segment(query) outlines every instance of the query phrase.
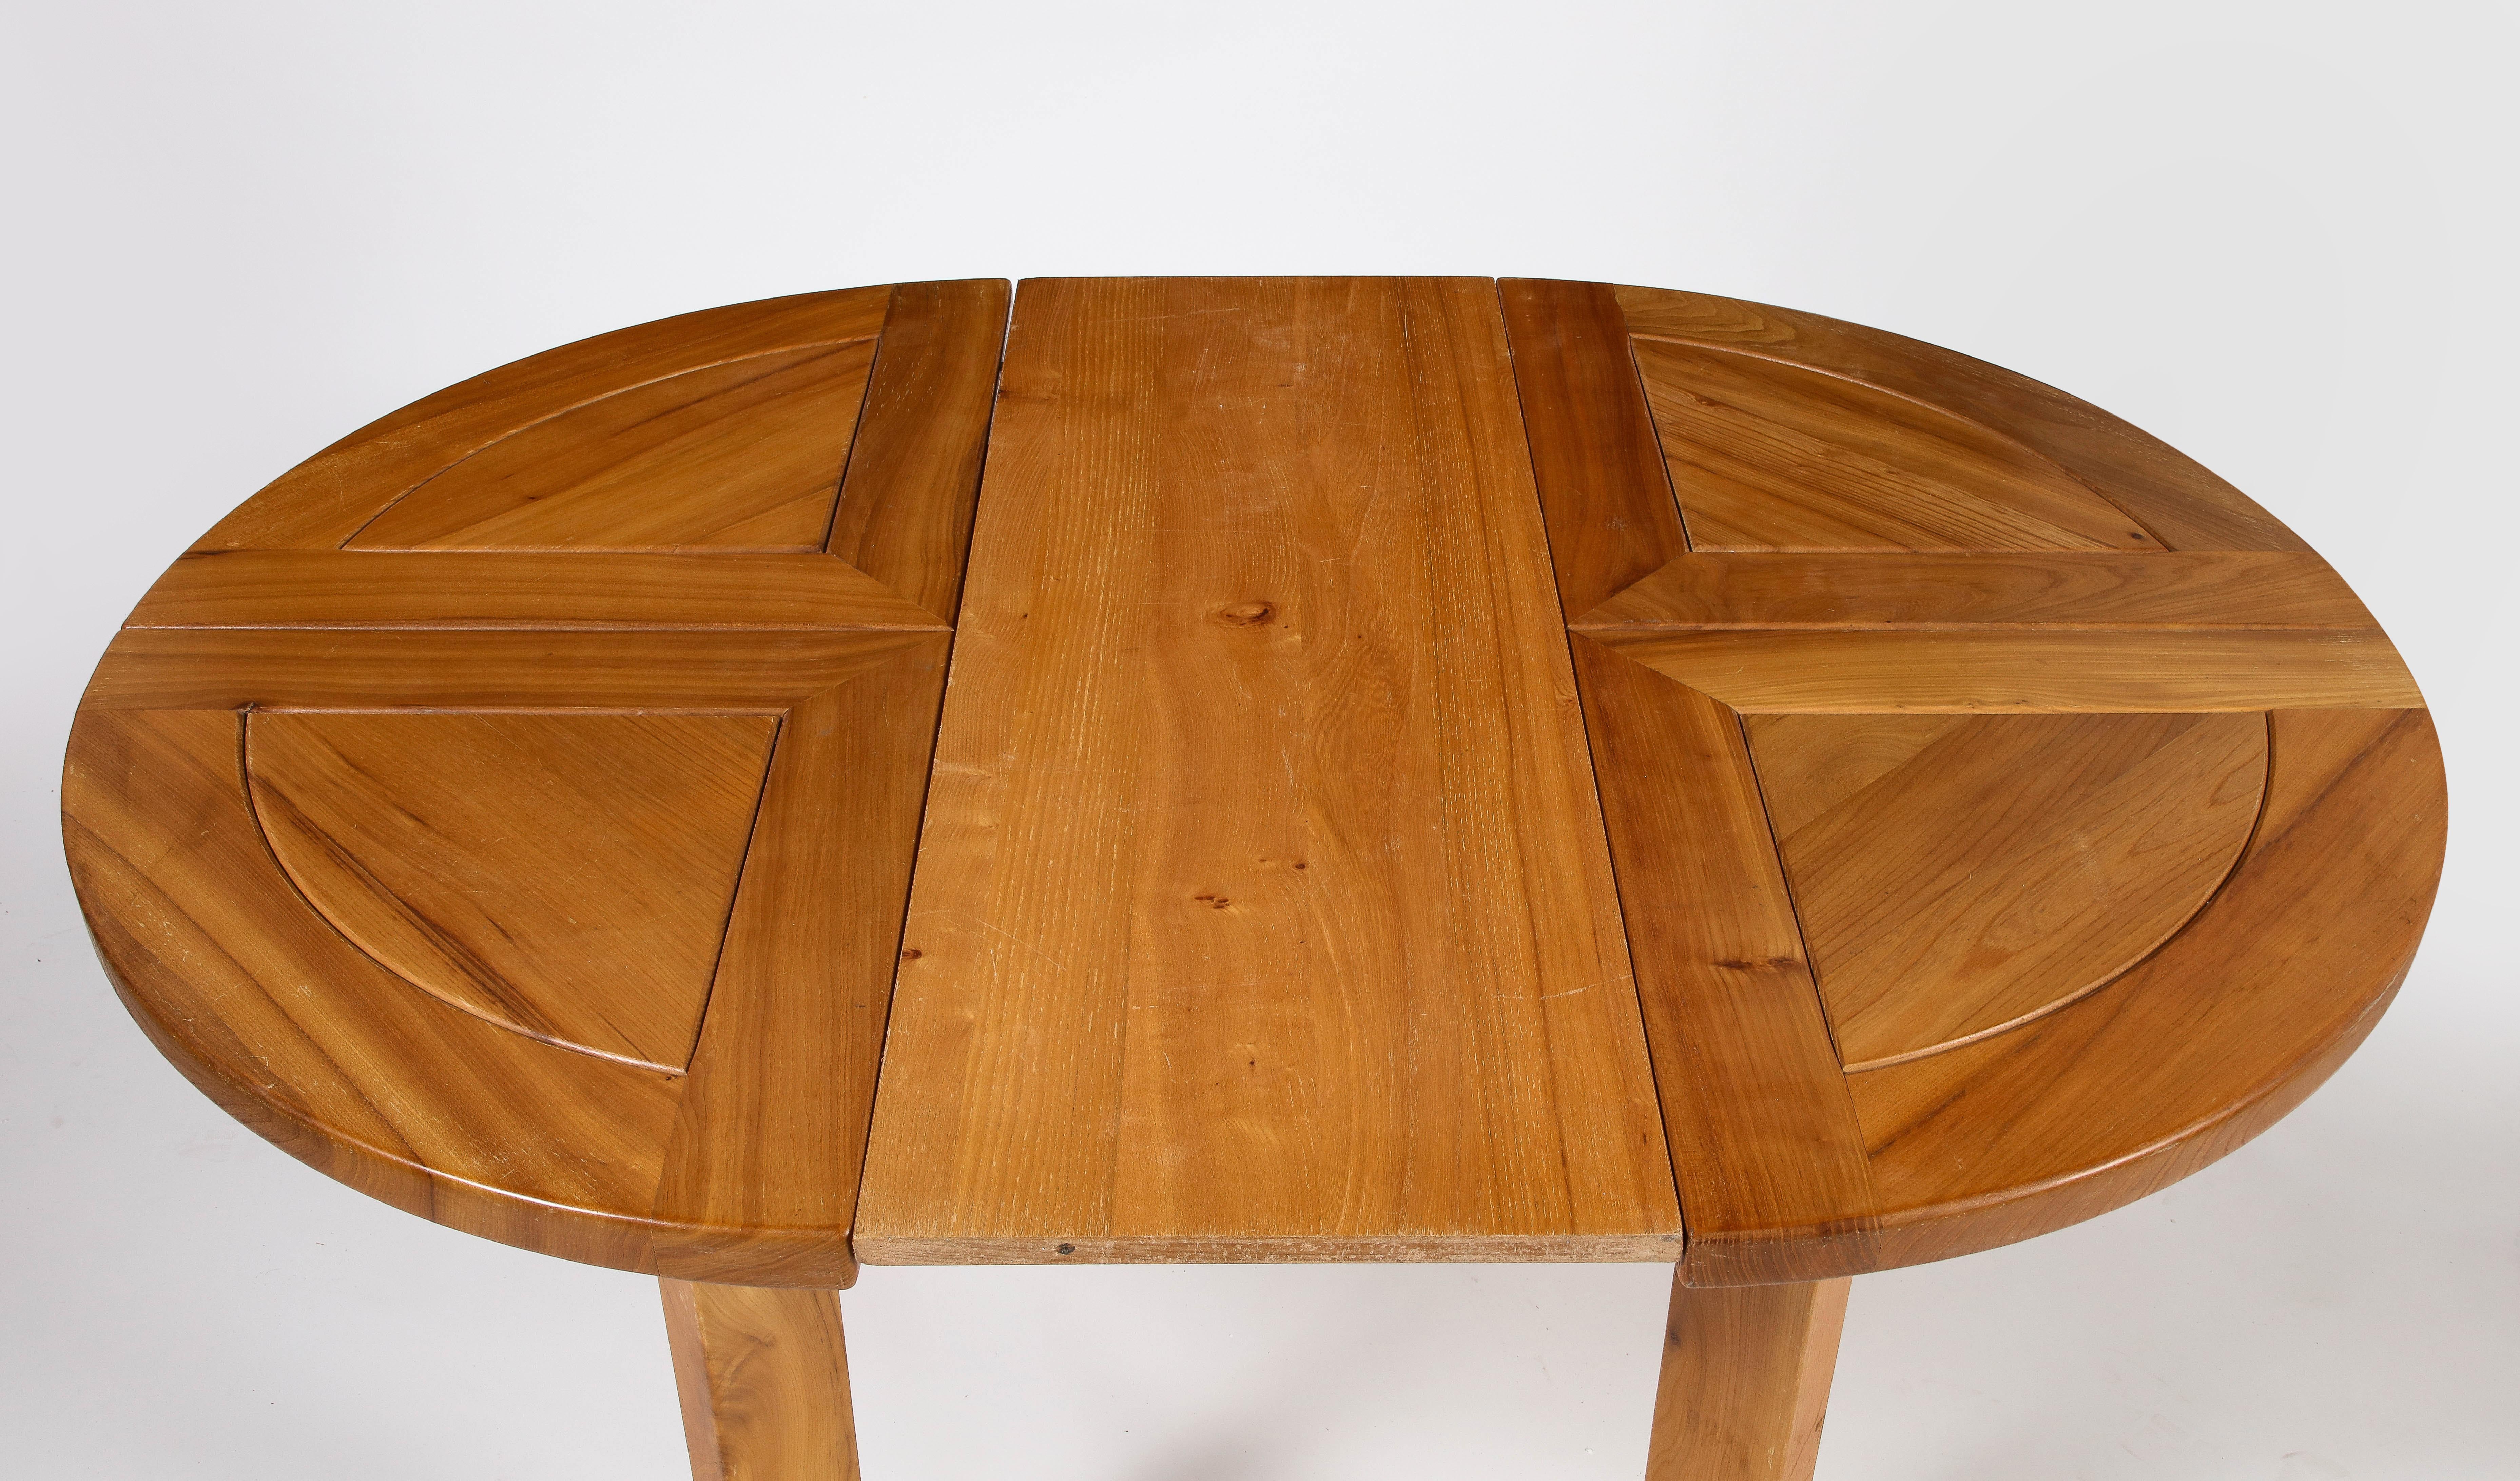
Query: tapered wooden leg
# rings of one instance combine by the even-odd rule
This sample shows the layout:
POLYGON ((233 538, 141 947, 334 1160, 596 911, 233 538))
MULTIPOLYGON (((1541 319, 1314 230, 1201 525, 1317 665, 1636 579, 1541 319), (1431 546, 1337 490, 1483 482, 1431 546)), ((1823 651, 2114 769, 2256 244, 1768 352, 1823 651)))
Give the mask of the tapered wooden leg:
POLYGON ((1841 1279, 1812 1283, 1707 1288, 1674 1285, 1646 1473, 1647 1481, 1808 1481, 1813 1476, 1850 1284, 1841 1279))
POLYGON ((661 1283, 673 1363, 695 1481, 858 1481, 859 1471, 838 1301, 835 1292, 706 1284, 664 1279, 661 1283))

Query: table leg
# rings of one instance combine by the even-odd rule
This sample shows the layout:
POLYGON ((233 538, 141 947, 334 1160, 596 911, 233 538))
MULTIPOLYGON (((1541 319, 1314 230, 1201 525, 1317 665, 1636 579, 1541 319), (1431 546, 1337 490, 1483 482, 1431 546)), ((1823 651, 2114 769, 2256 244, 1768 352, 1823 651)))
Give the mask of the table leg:
POLYGON ((1811 1481, 1851 1281, 1840 1279, 1810 1283, 1703 1288, 1674 1285, 1646 1472, 1647 1481, 1811 1481))
POLYGON ((855 1481, 860 1476, 838 1302, 832 1291, 732 1286, 663 1279, 661 1283, 671 1352, 695 1481, 855 1481))

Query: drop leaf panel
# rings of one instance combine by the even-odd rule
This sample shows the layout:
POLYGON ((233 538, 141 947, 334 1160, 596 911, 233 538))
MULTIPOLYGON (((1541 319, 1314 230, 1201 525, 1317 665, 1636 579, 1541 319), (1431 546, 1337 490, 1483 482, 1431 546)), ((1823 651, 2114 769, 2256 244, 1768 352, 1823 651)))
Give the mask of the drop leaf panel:
POLYGON ((2424 710, 2280 710, 2271 716, 2272 762, 2263 813, 2246 853, 2216 899, 2159 951, 2104 989, 2011 1033, 1849 1078, 1872 1166, 1883 1265, 1942 1259, 2035 1235, 2117 1207, 2194 1172, 2266 1129, 2323 1082, 2372 1028, 2406 976, 2438 881, 2448 808, 2437 740, 2424 710))
POLYGON ((2089 1217, 2194 1170, 2265 1127, 2350 1053, 2393 989, 2440 862, 2420 696, 2395 651, 2334 572, 2238 492, 2131 426, 2025 378, 1875 331, 1734 300, 1592 285, 1504 284, 1518 374, 1532 386, 1626 387, 1628 410, 1526 395, 1533 458, 1562 593, 1689 1238, 1682 1279, 1694 1285, 1817 1279, 1984 1248, 2089 1217), (2350 928, 2291 908, 2294 832, 2314 814, 2331 841, 2393 789, 2413 807, 2348 849, 2370 903, 2350 928), (2264 921, 2264 958, 2286 971, 2235 971, 2225 957, 2264 921), (1683 513, 1693 548, 1678 552, 1649 534, 1665 505, 1683 513), (1706 927, 1734 919, 1770 922, 1719 945, 1706 927), (2090 1088, 2143 1086, 2141 1106, 2090 1088), (1604 332, 1603 296, 1621 310, 1623 335, 1604 332), (1700 877, 1728 858, 1731 882, 1700 877))
POLYGON ((541 1250, 691 1279, 841 1287, 856 1277, 848 1236, 950 630, 1002 330, 1005 285, 947 282, 744 304, 608 335, 505 367, 390 415, 305 463, 226 519, 151 593, 100 664, 72 740, 65 827, 103 955, 144 1023, 185 1071, 249 1124, 329 1173, 442 1222, 541 1250))

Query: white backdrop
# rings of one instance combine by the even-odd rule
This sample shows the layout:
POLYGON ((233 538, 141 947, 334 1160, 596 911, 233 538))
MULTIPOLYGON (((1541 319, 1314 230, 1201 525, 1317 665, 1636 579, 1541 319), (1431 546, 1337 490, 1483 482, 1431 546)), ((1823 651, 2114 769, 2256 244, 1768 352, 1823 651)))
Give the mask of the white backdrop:
MULTIPOLYGON (((2249 490, 2328 555, 2390 627, 2437 708, 2455 800, 2452 862, 2430 939, 2395 1011, 2325 1092, 2254 1145, 2158 1198, 2024 1247, 1858 1281, 1822 1464, 1823 1481, 2012 1481, 2036 1477, 2454 1481, 2520 1474, 2520 1015, 2512 956, 2513 409, 2511 13, 2480 4, 1810 4, 742 5, 17 1, 0 55, 5 344, 6 854, 0 861, 0 1477, 669 1481, 684 1465, 653 1283, 508 1250, 372 1204, 263 1145, 184 1085, 112 1001, 77 924, 53 822, 66 719, 107 636, 167 561, 229 507, 332 437, 446 382, 560 341, 687 309, 812 289, 913 278, 1200 272, 1430 272, 1596 278, 1711 291, 1806 308, 1946 343, 2078 392, 2162 435, 2249 490)), ((868 1474, 877 1481, 1637 1478, 1668 1273, 1651 1267, 872 1271, 846 1301, 868 1474)))

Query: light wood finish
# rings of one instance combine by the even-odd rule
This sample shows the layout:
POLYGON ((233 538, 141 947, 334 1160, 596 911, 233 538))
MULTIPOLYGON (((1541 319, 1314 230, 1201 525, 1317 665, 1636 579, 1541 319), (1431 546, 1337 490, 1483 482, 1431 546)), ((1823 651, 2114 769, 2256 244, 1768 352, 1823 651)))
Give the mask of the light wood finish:
POLYGON ((706 310, 599 336, 520 360, 444 389, 364 426, 295 467, 218 523, 195 546, 195 550, 338 550, 394 502, 467 457, 507 437, 585 405, 686 373, 792 350, 874 338, 883 332, 895 290, 881 287, 804 294, 706 310))
POLYGON ((2367 1034, 2405 976, 2429 911, 2445 839, 2447 802, 2437 741, 2425 711, 2276 711, 2266 805, 2249 849, 2213 904, 2157 953, 2100 992, 2007 1035, 1850 1078, 1873 1172, 1884 1265, 1944 1258, 2030 1236, 2096 1215, 2184 1177, 2263 1131, 2318 1086, 2367 1034))
POLYGON ((108 968, 169 1057, 240 1117, 329 1173, 442 1222, 529 1247, 635 1270, 764 1285, 845 1286, 857 1274, 848 1234, 951 630, 952 613, 988 420, 990 373, 1002 336, 1005 285, 967 282, 822 294, 705 312, 562 348, 464 383, 358 432, 256 496, 176 565, 106 654, 74 727, 64 802, 71 865, 108 968), (364 537, 569 547, 402 552, 340 548, 364 537), (711 539, 764 542, 777 550, 621 551, 711 539))
POLYGON ((1592 785, 1492 287, 1477 280, 1101 280, 1027 282, 1017 302, 871 1147, 857 1247, 874 1261, 1673 1258, 1680 1230, 1592 785))
POLYGON ((2258 820, 2267 770, 2267 723, 2257 713, 2031 716, 1754 716, 1745 728, 1840 1057, 1850 1071, 1933 1052, 2015 1026, 2104 985, 2182 928, 2225 881, 2258 820))
POLYGON ((2058 625, 1834 631, 1783 630, 1591 629, 1591 637, 1744 713, 1868 713, 1882 710, 2048 713, 2247 710, 2342 706, 2409 707, 2422 700, 2396 651, 2378 630, 2242 627, 2106 629, 2058 625))
POLYGON ((1570 619, 1589 611, 1689 551, 1678 509, 1672 498, 1645 405, 1638 394, 1624 315, 1615 292, 1607 285, 1508 279, 1500 285, 1500 299, 1510 337, 1530 460, 1546 498, 1542 505, 1563 610, 1570 619))
POLYGON ((2371 616, 2325 561, 2305 552, 2170 552, 1712 554, 1673 561, 1583 615, 1578 625, 1588 627, 1837 628, 2010 625, 2185 627, 2370 628, 2371 616))
POLYGON ((829 552, 942 622, 951 620, 958 606, 1010 304, 1008 285, 995 280, 903 284, 897 287, 867 391, 865 412, 850 456, 849 474, 826 543, 829 552))
POLYGON ((762 716, 248 712, 244 765, 255 817, 276 859, 311 906, 355 944, 425 991, 492 1022, 556 1043, 679 1074, 689 1061, 719 955, 778 722, 762 716))
POLYGON ((1725 348, 1647 339, 1635 341, 1635 353, 1692 550, 2160 550, 2159 542, 2047 459, 1964 417, 1845 378, 1725 348))
POLYGON ((2014 373, 1932 344, 1806 312, 1713 295, 1624 286, 1611 290, 1631 336, 1756 355, 1857 381, 1970 421, 2056 465, 2172 550, 2307 552, 2307 544, 2237 489, 2159 440, 2083 400, 2014 373))
POLYGON ((803 552, 820 549, 830 527, 874 352, 874 340, 862 339, 751 356, 626 389, 529 426, 469 455, 383 510, 347 543, 352 549, 667 549, 694 547, 803 552))
POLYGON ((1760 801, 1757 780, 1737 718, 1714 701, 1580 636, 1573 646, 1634 961, 1688 1238, 1684 1269, 1694 1283, 1800 1281, 1870 1268, 1870 1193, 1864 1143, 1760 801))
POLYGON ((1812 1481, 1851 1282, 1841 1279, 1826 1281, 1703 1289, 1676 1280, 1667 1327, 1645 1481, 1812 1481))
POLYGON ((938 630, 947 624, 864 571, 822 555, 609 554, 596 560, 579 553, 503 552, 365 553, 353 560, 332 551, 238 550, 187 554, 175 562, 133 611, 131 628, 546 630, 938 630))
POLYGON ((849 1238, 897 956, 948 645, 936 634, 865 679, 808 696, 788 712, 677 1121, 664 1150, 653 1212, 661 1227, 653 1241, 660 1269, 703 1271, 747 1284, 851 1284, 857 1270, 849 1238))
POLYGON ((1809 1476, 1848 1276, 2027 1238, 2141 1196, 2231 1150, 2306 1097, 2369 1032, 2411 962, 2440 870, 2447 809, 2436 736, 2406 665, 2341 579, 2266 512, 2186 458, 2064 393, 1929 344, 1740 300, 1595 284, 1440 279, 1117 280, 1025 285, 928 283, 741 304, 600 337, 487 373, 379 421, 281 476, 179 560, 105 652, 73 726, 63 794, 69 866, 109 976, 159 1049, 219 1103, 312 1166, 417 1214, 526 1248, 662 1276, 701 1477, 854 1475, 837 1305, 860 1261, 1632 1259, 1678 1266, 1651 1474, 1732 1481, 1809 1476))
POLYGON ((860 1474, 839 1305, 830 1291, 748 1287, 689 1282, 668 1278, 660 1281, 670 1349, 695 1481, 856 1481, 860 1474))
POLYGON ((1506 284, 1519 375, 1611 393, 1634 365, 1627 411, 1525 404, 1551 531, 1596 519, 1603 528, 1552 546, 1569 610, 1583 696, 1689 1237, 1682 1278, 1691 1285, 1816 1279, 1980 1249, 2089 1217, 2211 1162, 2297 1103, 2361 1041, 2404 971, 2440 868, 2440 777, 2419 692, 2359 601, 2263 511, 2189 461, 2064 394, 1930 345, 1760 305, 1659 291, 1506 284), (1727 536, 1817 540, 1818 486, 1849 522, 1828 539, 1922 539, 1876 517, 1930 464, 1934 498, 2021 507, 2036 473, 2055 499, 2085 488, 2173 549, 2020 551, 2038 532, 1984 530, 1952 552, 1679 552, 1623 534, 1686 505, 1717 442, 1774 485, 1727 536), (2314 853, 2293 848, 2296 814, 2320 820, 2314 853), (1641 432, 1660 377, 1663 443, 1641 432), (1602 332, 1604 294, 1623 310, 1622 335, 1602 332), (1663 465, 1676 427, 1701 444, 1663 465), (1663 888, 1691 905, 1676 926, 1663 888), (2311 877, 2322 851, 2338 884, 2311 877))
POLYGON ((581 628, 562 618, 529 630, 409 630, 305 627, 125 629, 108 650, 82 702, 90 710, 197 708, 659 710, 777 714, 799 696, 848 682, 882 667, 938 636, 935 631, 869 630, 623 629, 614 624, 581 628))

